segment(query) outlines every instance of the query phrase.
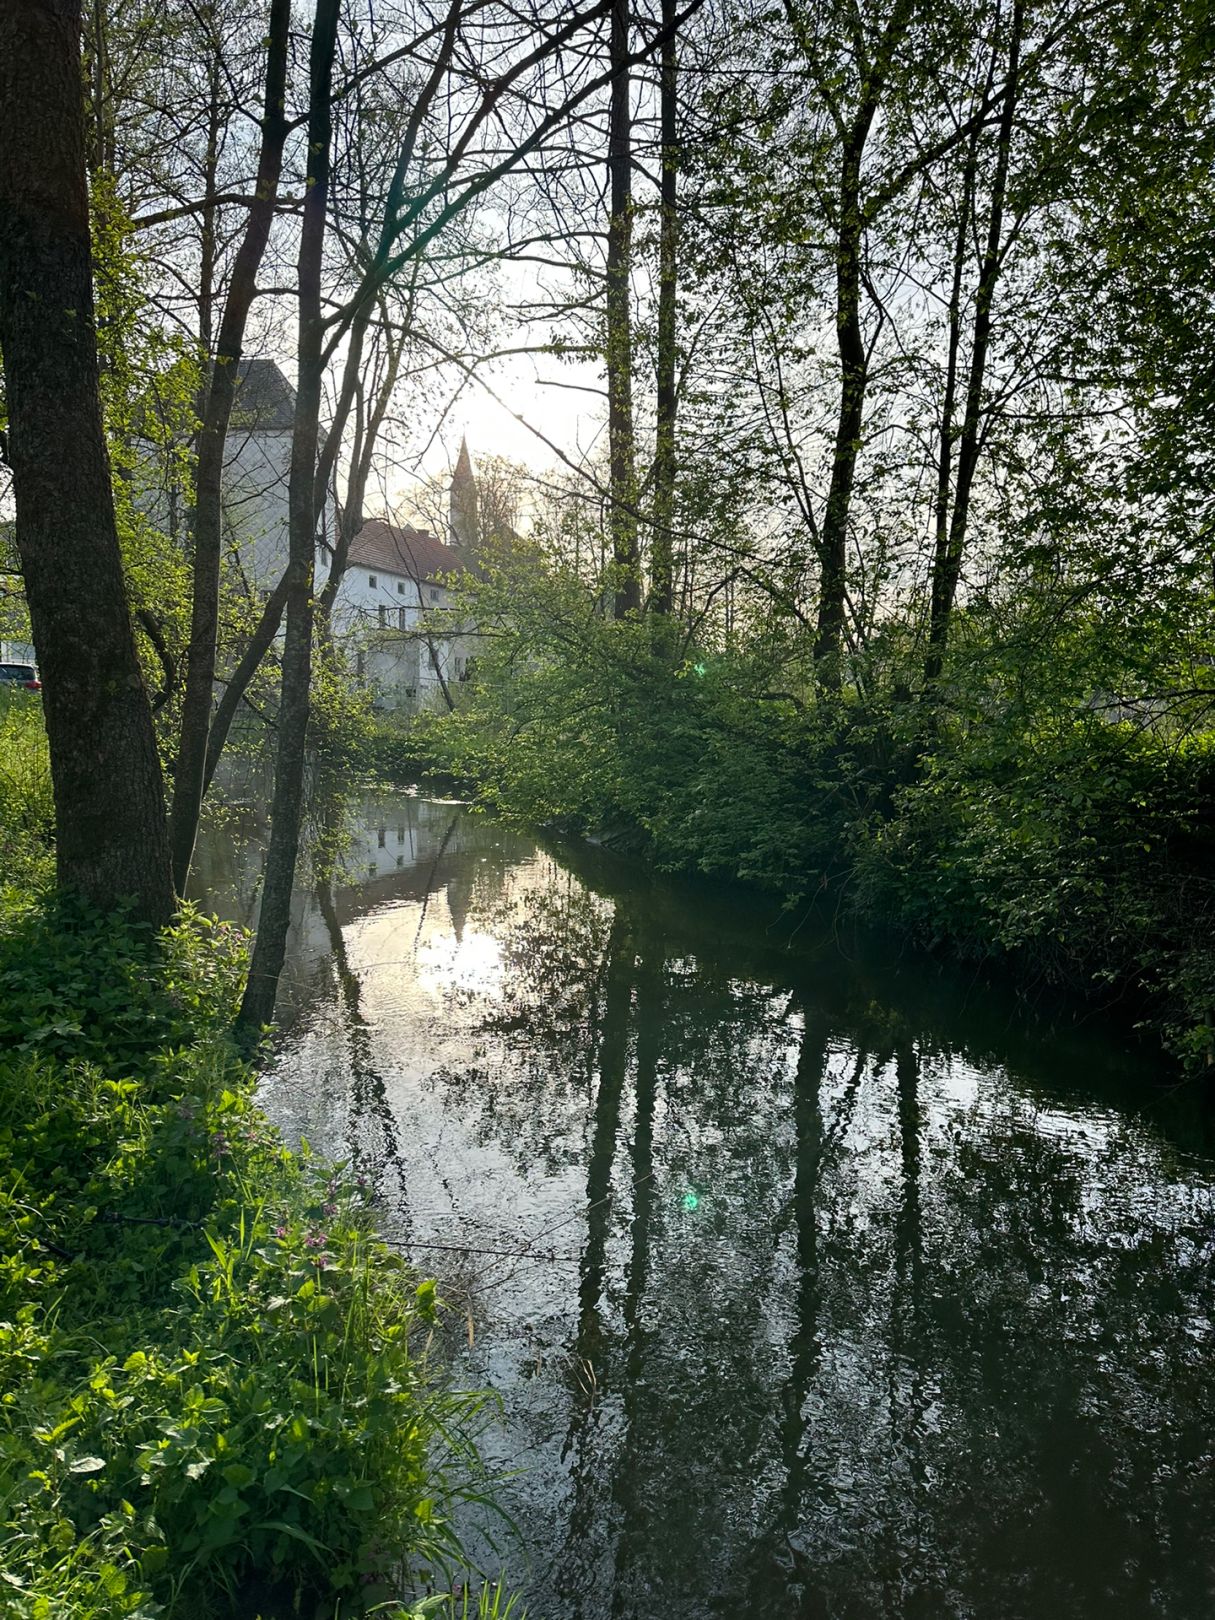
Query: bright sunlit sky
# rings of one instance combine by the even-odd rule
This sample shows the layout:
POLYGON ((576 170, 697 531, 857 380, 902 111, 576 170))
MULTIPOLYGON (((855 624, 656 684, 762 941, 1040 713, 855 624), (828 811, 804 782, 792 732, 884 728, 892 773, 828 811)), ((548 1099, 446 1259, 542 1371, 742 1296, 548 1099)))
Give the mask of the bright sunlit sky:
POLYGON ((451 410, 442 430, 441 441, 426 461, 427 470, 436 472, 453 463, 462 435, 466 436, 475 461, 478 455, 497 454, 541 470, 558 459, 556 451, 577 462, 594 449, 604 430, 599 367, 590 363, 559 363, 549 355, 528 355, 502 360, 484 371, 482 380, 470 380, 451 410))

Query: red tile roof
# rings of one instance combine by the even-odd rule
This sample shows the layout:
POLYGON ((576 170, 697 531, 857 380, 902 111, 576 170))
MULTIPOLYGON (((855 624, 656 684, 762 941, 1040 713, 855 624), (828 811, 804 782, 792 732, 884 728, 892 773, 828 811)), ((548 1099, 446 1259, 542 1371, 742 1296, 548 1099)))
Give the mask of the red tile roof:
POLYGON ((426 530, 416 529, 409 525, 394 525, 381 518, 366 521, 350 546, 349 564, 379 569, 421 582, 461 571, 464 565, 456 552, 426 530))

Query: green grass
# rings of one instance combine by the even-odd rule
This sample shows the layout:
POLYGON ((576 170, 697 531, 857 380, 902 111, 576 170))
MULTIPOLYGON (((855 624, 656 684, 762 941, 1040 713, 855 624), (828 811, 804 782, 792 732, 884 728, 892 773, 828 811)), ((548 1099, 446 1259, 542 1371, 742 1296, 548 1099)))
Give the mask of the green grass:
MULTIPOLYGON (((463 1560, 451 1517, 461 1498, 488 1494, 474 1444, 483 1398, 447 1389, 426 1354, 437 1309, 434 1284, 415 1277, 375 1239, 364 1187, 342 1169, 287 1152, 252 1100, 252 1079, 224 1036, 243 969, 244 941, 236 932, 190 916, 161 938, 112 918, 11 891, 0 924, 0 1240, 0 1612, 17 1620, 150 1620, 155 1617, 399 1614, 403 1593, 450 1585, 463 1560)), ((487 1588, 481 1615, 518 1614, 487 1588)), ((426 1609, 464 1613, 449 1597, 426 1609)))
POLYGON ((0 686, 0 896, 7 890, 28 890, 46 880, 53 860, 52 842, 54 818, 51 773, 39 695, 0 686))

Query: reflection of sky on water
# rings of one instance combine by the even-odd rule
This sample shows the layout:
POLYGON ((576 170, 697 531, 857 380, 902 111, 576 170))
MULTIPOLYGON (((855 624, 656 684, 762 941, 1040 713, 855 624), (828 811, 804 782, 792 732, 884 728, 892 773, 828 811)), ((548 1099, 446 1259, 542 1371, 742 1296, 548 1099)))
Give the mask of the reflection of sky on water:
MULTIPOLYGON (((916 958, 800 932, 795 952, 757 903, 692 895, 581 851, 552 855, 488 822, 416 798, 369 795, 336 881, 297 898, 286 1030, 265 1083, 266 1103, 287 1130, 375 1175, 388 1232, 438 1275, 475 1334, 459 1353, 459 1376, 500 1390, 505 1414, 487 1444, 518 1476, 507 1492, 529 1544, 505 1555, 538 1620, 699 1620, 703 1616, 1197 1617, 1210 1611, 1215 1491, 1212 1481, 1212 1158, 1203 1120, 1187 1096, 1157 1093, 1148 1061, 1106 1029, 1077 1029, 916 958)), ((216 903, 250 906, 257 863, 230 838, 211 880, 216 903)))

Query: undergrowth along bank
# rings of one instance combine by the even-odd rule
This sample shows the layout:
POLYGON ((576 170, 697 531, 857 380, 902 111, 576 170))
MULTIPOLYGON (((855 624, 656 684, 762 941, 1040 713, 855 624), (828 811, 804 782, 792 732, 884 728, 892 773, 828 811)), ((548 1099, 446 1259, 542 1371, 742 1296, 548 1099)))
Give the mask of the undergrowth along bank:
POLYGON ((587 613, 576 585, 542 577, 533 590, 480 606, 510 628, 486 640, 474 674, 451 714, 421 716, 397 738, 397 754, 415 768, 429 766, 470 783, 481 802, 518 822, 607 837, 663 869, 750 882, 800 909, 816 899, 898 928, 922 944, 974 960, 1003 961, 1024 975, 1127 1006, 1192 1075, 1208 1073, 1215 1057, 1215 733, 1172 713, 1167 724, 1135 723, 1083 693, 1082 671, 1064 670, 1031 688, 987 647, 933 706, 913 696, 888 648, 841 693, 825 692, 792 653, 775 662, 769 645, 709 650, 662 640, 649 622, 610 623, 587 613))
MULTIPOLYGON (((474 1442, 483 1397, 453 1391, 434 1375, 426 1351, 436 1309, 434 1283, 419 1280, 375 1238, 365 1188, 343 1170, 286 1150, 253 1101, 251 1074, 226 1039, 245 964, 240 933, 189 912, 163 936, 10 884, 0 919, 0 1231, 0 1611, 16 1620, 152 1620, 157 1617, 413 1614, 400 1594, 446 1584, 462 1560, 451 1516, 458 1502, 486 1490, 474 1442)), ((442 1597, 421 1607, 455 1613, 442 1597)), ((486 1590, 485 1612, 505 1601, 486 1590)))

